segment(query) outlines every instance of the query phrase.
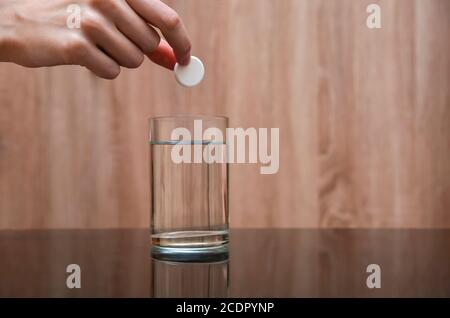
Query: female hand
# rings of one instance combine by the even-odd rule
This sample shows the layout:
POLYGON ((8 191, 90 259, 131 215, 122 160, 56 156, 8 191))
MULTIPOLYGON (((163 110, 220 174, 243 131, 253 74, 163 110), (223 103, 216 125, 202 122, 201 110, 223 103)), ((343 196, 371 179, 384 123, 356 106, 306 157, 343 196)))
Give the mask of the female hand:
POLYGON ((189 63, 191 43, 183 23, 176 12, 159 0, 0 0, 0 61, 12 62, 29 67, 38 67, 60 65, 83 65, 102 78, 113 79, 120 73, 120 67, 135 68, 140 66, 146 54, 155 62, 172 70, 176 61, 183 65, 189 63), (79 25, 73 26, 69 24, 76 21, 76 11, 69 11, 69 6, 80 13, 79 25), (167 41, 161 39, 155 28, 159 29, 167 41))

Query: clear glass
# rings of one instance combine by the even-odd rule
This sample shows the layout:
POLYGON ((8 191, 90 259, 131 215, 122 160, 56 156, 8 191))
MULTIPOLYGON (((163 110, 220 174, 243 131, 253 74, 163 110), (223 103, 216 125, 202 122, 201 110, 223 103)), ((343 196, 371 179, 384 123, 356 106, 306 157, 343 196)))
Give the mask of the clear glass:
POLYGON ((152 208, 151 213, 151 228, 152 250, 153 255, 162 259, 173 259, 178 261, 189 260, 193 258, 227 252, 229 220, 228 201, 228 166, 225 159, 226 153, 226 130, 229 120, 225 117, 203 116, 176 116, 172 117, 158 117, 150 120, 151 167, 152 208))

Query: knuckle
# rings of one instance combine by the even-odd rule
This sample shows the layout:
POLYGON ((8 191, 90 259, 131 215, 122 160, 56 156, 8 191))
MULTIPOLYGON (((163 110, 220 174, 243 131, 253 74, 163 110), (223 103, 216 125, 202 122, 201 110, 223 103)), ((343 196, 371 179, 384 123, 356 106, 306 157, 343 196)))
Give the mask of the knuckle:
POLYGON ((102 21, 98 15, 93 12, 89 12, 84 15, 84 16, 81 23, 81 28, 84 32, 91 33, 99 31, 102 29, 102 25, 101 21, 102 21))
POLYGON ((117 3, 116 2, 118 1, 114 1, 96 0, 88 0, 88 4, 93 8, 97 9, 104 12, 105 11, 115 8, 117 3))
POLYGON ((64 45, 63 51, 66 57, 66 62, 76 62, 77 64, 85 60, 89 52, 88 43, 83 37, 78 35, 73 35, 64 45))
POLYGON ((106 17, 113 17, 118 16, 121 11, 123 11, 123 1, 126 1, 124 0, 88 0, 90 5, 89 6, 92 10, 106 17))
POLYGON ((171 30, 178 28, 181 23, 181 19, 177 13, 175 11, 171 10, 163 17, 163 25, 164 25, 166 29, 171 30))

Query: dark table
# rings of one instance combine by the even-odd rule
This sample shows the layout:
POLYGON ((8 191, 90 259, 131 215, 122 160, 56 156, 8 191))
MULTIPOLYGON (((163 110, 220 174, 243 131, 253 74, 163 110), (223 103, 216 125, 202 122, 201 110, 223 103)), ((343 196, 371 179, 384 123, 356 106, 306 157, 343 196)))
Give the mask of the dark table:
POLYGON ((231 230, 228 260, 205 263, 177 263, 154 260, 150 255, 150 243, 148 230, 142 229, 124 230, 46 230, 0 231, 0 297, 393 297, 450 297, 450 230, 323 230, 309 229, 231 230), (81 289, 70 289, 66 286, 67 268, 71 264, 78 264, 81 269, 81 289), (370 264, 379 264, 381 272, 381 288, 368 289, 366 282, 369 275, 366 268, 370 264))

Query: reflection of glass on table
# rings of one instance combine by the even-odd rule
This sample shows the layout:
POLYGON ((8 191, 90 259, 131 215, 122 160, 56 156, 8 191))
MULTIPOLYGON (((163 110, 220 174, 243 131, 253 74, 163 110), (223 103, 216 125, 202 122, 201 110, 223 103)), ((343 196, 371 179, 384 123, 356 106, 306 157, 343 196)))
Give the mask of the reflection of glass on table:
POLYGON ((152 259, 151 287, 150 296, 158 298, 177 297, 184 298, 221 298, 228 297, 229 277, 229 264, 228 260, 219 262, 201 263, 192 263, 170 262, 152 259))

